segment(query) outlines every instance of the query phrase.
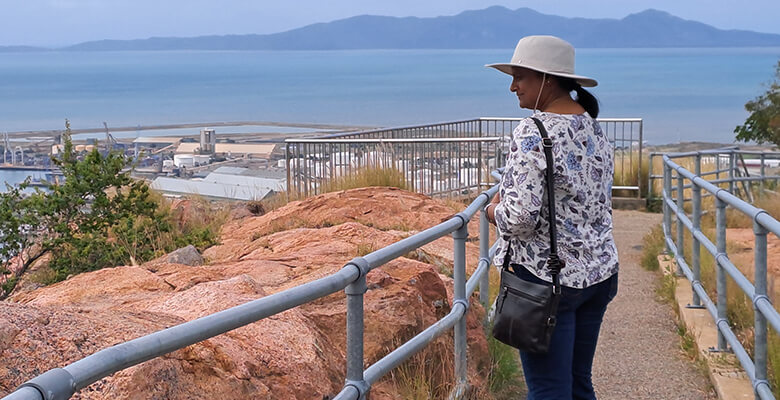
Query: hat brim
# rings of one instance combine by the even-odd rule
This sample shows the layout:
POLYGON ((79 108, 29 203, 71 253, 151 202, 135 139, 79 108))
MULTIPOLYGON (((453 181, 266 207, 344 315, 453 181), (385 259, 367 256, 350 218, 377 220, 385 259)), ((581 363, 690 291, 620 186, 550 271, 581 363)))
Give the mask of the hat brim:
POLYGON ((594 87, 598 85, 598 83, 595 79, 578 75, 546 71, 526 65, 507 63, 496 63, 484 65, 487 67, 493 68, 509 75, 513 75, 512 68, 524 68, 547 74, 561 77, 574 79, 576 81, 583 87, 594 87))

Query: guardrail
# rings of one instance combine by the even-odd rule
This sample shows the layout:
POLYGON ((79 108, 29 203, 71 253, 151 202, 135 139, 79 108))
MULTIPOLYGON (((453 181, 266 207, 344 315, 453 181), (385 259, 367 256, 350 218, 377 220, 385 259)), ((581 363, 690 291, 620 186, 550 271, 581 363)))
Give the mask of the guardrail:
MULTIPOLYGON (((653 173, 656 159, 666 156, 675 159, 687 158, 693 164, 694 172, 697 176, 706 177, 711 177, 715 179, 707 179, 711 184, 728 184, 729 192, 752 201, 752 182, 758 182, 760 192, 767 192, 766 181, 777 181, 780 177, 780 152, 741 150, 736 146, 717 149, 670 154, 659 152, 653 152, 649 153, 648 178, 648 202, 654 201, 657 197, 657 182, 663 179, 663 175, 657 175, 653 173), (712 170, 703 171, 703 166, 714 166, 712 170), (772 169, 776 170, 774 174, 770 173, 772 169)), ((706 192, 705 197, 712 196, 706 192)), ((684 188, 689 189, 690 185, 684 188)), ((690 198, 684 201, 689 202, 690 198)))
MULTIPOLYGON (((402 172, 412 190, 431 196, 450 197, 479 192, 489 184, 489 171, 503 166, 508 149, 510 135, 523 118, 506 118, 484 117, 476 119, 333 134, 318 137, 286 140, 286 159, 288 192, 306 196, 318 194, 326 182, 365 167, 393 168, 402 172)), ((640 198, 641 167, 643 156, 643 121, 638 118, 598 118, 602 129, 614 146, 615 176, 625 177, 635 170, 637 175, 628 178, 636 183, 613 186, 614 191, 633 191, 640 198)))
MULTIPOLYGON (((691 282, 693 291, 692 306, 706 308, 715 321, 718 332, 718 351, 727 351, 729 345, 752 382, 757 399, 774 399, 767 377, 767 321, 776 332, 780 332, 780 315, 774 308, 767 294, 767 234, 771 232, 780 238, 780 222, 763 210, 757 208, 732 194, 736 183, 754 181, 759 178, 739 178, 730 173, 728 179, 704 180, 700 174, 702 156, 720 153, 715 152, 683 153, 663 155, 663 231, 668 254, 674 255, 679 274, 683 275, 691 282), (748 216, 754 221, 753 230, 755 238, 754 259, 754 284, 728 259, 726 240, 726 209, 727 205, 748 216), (727 314, 727 275, 732 278, 753 304, 755 313, 754 359, 752 359, 729 325, 727 314), (716 288, 717 298, 715 303, 710 299, 701 282, 700 250, 702 246, 714 257, 716 266, 716 288), (714 197, 716 213, 716 244, 701 231, 702 202, 702 190, 714 197), (695 173, 675 163, 672 159, 694 156, 697 160, 695 173), (692 242, 690 261, 686 258, 684 239, 685 228, 691 234, 692 242), (688 188, 692 193, 691 217, 686 214, 684 192, 688 188), (676 240, 672 234, 672 214, 676 220, 676 240), (729 189, 719 188, 716 184, 728 184, 729 189), (676 180, 676 186, 672 186, 672 180, 676 180)), ((734 155, 741 153, 736 150, 726 150, 730 156, 729 173, 734 171, 734 155)), ((718 166, 715 174, 723 173, 718 166)))
MULTIPOLYGON (((465 264, 465 247, 468 221, 489 202, 498 189, 496 185, 478 196, 466 209, 444 222, 386 247, 352 260, 337 272, 317 280, 216 313, 135 339, 100 351, 64 367, 50 370, 30 380, 2 400, 55 400, 68 399, 76 392, 113 373, 257 321, 345 289, 347 299, 346 348, 346 374, 345 385, 335 399, 364 399, 370 387, 391 370, 422 349, 434 339, 454 327, 456 385, 452 397, 461 398, 467 385, 466 315, 471 295, 479 285, 480 301, 486 306, 488 301, 488 271, 495 247, 489 248, 489 227, 483 211, 480 216, 480 258, 477 268, 467 282, 465 264), (454 298, 450 313, 369 367, 364 370, 363 343, 364 324, 363 303, 366 290, 366 274, 392 260, 450 233, 454 240, 454 298)), ((496 171, 492 177, 501 179, 496 171)))

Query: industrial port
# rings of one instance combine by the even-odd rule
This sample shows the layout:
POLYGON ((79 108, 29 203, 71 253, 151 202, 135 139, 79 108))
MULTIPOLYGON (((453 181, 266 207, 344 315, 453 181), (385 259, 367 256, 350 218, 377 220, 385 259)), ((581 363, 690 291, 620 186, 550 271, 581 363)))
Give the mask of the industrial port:
MULTIPOLYGON (((274 192, 286 189, 284 140, 291 137, 314 137, 337 132, 359 131, 369 127, 336 125, 290 123, 259 121, 213 122, 125 127, 111 127, 105 122, 103 128, 74 129, 70 132, 75 151, 81 156, 96 149, 102 152, 109 150, 121 152, 133 161, 132 177, 149 181, 153 188, 171 197, 193 194, 220 200, 249 200, 260 199, 274 192)), ((0 134, 0 147, 3 157, 0 167, 0 180, 12 184, 19 183, 8 177, 12 172, 15 177, 31 175, 33 185, 40 185, 43 180, 57 180, 59 172, 50 159, 61 152, 64 130, 11 132, 0 134)))

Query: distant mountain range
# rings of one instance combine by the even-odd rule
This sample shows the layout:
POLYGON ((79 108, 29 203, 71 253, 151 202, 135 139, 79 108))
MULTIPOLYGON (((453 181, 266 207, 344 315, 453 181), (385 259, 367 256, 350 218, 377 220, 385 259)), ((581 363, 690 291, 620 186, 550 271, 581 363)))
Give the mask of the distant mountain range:
MULTIPOLYGON (((780 35, 740 30, 722 30, 699 22, 681 19, 666 12, 651 9, 619 19, 601 19, 569 18, 539 13, 529 8, 511 10, 498 5, 480 10, 466 11, 457 15, 428 18, 407 17, 403 18, 363 15, 326 23, 317 23, 277 34, 205 36, 186 38, 165 38, 159 37, 137 40, 105 40, 85 42, 56 50, 76 51, 173 50, 327 50, 350 49, 447 49, 512 48, 520 37, 535 34, 549 34, 558 36, 581 48, 674 47, 723 47, 780 46, 780 35)), ((0 51, 29 51, 35 48, 16 46, 12 47, 0 47, 0 51)))

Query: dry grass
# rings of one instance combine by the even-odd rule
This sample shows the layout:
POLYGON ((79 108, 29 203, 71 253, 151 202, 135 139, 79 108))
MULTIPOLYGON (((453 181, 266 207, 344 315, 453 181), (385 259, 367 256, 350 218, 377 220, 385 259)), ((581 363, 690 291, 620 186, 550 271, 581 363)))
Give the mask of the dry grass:
MULTIPOLYGON (((366 187, 395 187, 401 189, 408 189, 406 179, 400 170, 393 168, 388 168, 369 166, 360 169, 349 175, 343 176, 323 183, 320 189, 319 193, 326 193, 344 190, 366 187)), ((283 206, 290 202, 303 199, 305 195, 292 189, 289 193, 285 192, 281 192, 261 201, 262 208, 264 212, 268 212, 283 206)))
MULTIPOLYGON (((384 379, 388 379, 395 385, 402 399, 415 400, 446 399, 452 389, 455 382, 453 349, 454 342, 451 334, 441 336, 389 373, 384 379)), ((399 346, 393 346, 387 349, 388 353, 399 346)))
MULTIPOLYGON (((754 309, 751 301, 733 279, 727 277, 727 317, 731 327, 742 345, 750 355, 754 353, 754 309)), ((717 299, 717 268, 714 258, 703 246, 700 251, 700 279, 710 299, 717 299)), ((770 332, 768 344, 769 376, 776 397, 780 397, 780 339, 770 327, 770 332)), ((741 252, 741 245, 727 240, 727 254, 734 265, 752 282, 752 254, 741 252)), ((714 200, 710 197, 707 201, 703 200, 703 209, 709 210, 708 214, 702 216, 702 231, 712 243, 716 243, 716 230, 714 200)), ((735 210, 728 208, 727 213, 727 228, 752 228, 753 223, 752 219, 735 210)), ((776 195, 758 196, 757 192, 755 206, 766 210, 772 215, 780 215, 780 203, 776 195)), ((686 228, 683 235, 683 247, 686 261, 692 262, 693 237, 686 228)), ((769 297, 776 297, 775 288, 770 286, 769 297)), ((646 251, 658 251, 654 247, 645 245, 646 251)), ((672 233, 675 238, 676 234, 673 221, 672 233)), ((771 283, 774 277, 770 276, 771 283)))
MULTIPOLYGON (((639 186, 641 197, 645 197, 647 193, 647 184, 649 176, 649 155, 643 152, 641 163, 639 159, 640 153, 636 151, 629 153, 618 150, 615 155, 614 177, 613 186, 639 186)), ((616 191, 615 197, 636 197, 636 191, 616 191)))
POLYGON ((377 250, 375 243, 371 242, 363 242, 357 244, 355 254, 357 257, 361 257, 371 253, 377 250))
POLYGON ((397 169, 371 166, 360 169, 355 173, 336 178, 323 184, 320 189, 320 193, 325 193, 351 189, 357 188, 377 186, 384 187, 396 187, 400 189, 407 189, 407 184, 403 172, 397 169))
MULTIPOLYGON (((756 190, 755 195, 755 200, 753 204, 756 207, 764 210, 776 218, 780 215, 780 195, 768 193, 761 195, 756 190)), ((737 210, 729 208, 726 214, 728 228, 753 228, 753 222, 750 217, 737 210)))

